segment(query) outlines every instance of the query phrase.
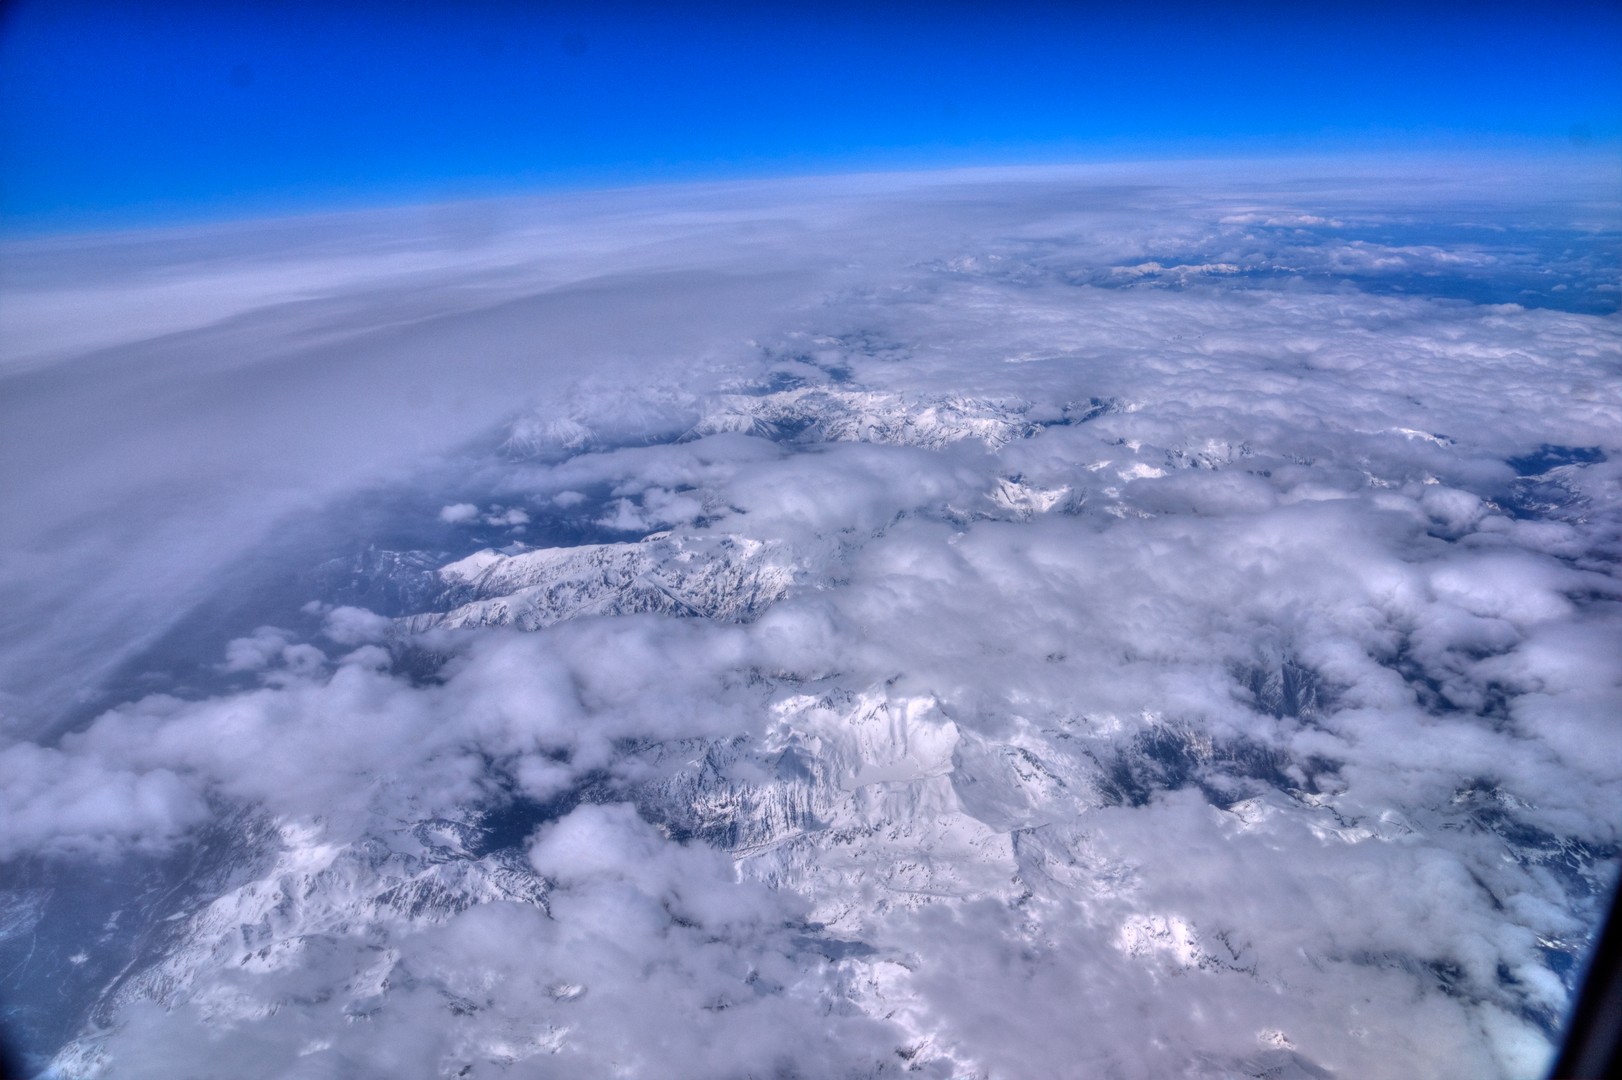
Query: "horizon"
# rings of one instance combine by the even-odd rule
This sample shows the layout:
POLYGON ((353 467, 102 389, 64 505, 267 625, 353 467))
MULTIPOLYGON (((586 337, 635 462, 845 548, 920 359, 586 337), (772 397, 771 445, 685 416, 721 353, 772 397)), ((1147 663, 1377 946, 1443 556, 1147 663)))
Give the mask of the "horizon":
POLYGON ((1479 154, 1622 167, 1622 12, 1603 6, 1529 14, 1496 7, 1329 8, 1307 14, 1269 5, 1216 13, 1179 5, 1155 20, 1023 4, 1007 19, 967 5, 929 13, 908 4, 871 13, 842 8, 782 15, 708 4, 675 16, 645 7, 606 13, 565 5, 538 11, 492 2, 454 10, 438 5, 204 9, 196 6, 19 2, 0 27, 0 235, 20 237, 666 185, 1028 166, 1479 154))
POLYGON ((776 201, 793 186, 805 186, 808 195, 826 194, 834 185, 872 183, 871 191, 851 190, 851 197, 882 193, 883 185, 954 184, 977 178, 992 182, 1038 182, 1071 173, 1081 183, 1112 174, 1184 182, 1191 170, 1210 169, 1213 178, 1232 183, 1238 170, 1256 168, 1255 181, 1314 183, 1336 179, 1378 181, 1449 180, 1466 184, 1477 192, 1549 177, 1560 183, 1549 198, 1567 205, 1578 205, 1589 192, 1606 215, 1605 230, 1622 210, 1622 152, 1612 159, 1577 149, 1518 144, 1478 145, 1437 148, 1408 147, 1379 151, 1343 146, 1322 150, 1228 155, 1198 154, 932 164, 912 167, 837 169, 621 180, 616 182, 543 185, 448 193, 408 192, 318 203, 196 204, 181 212, 120 217, 115 214, 13 222, 0 216, 0 248, 19 250, 44 245, 264 227, 306 225, 325 219, 348 222, 383 216, 539 207, 579 200, 605 200, 642 206, 640 199, 664 195, 694 197, 746 191, 776 201), (1504 170, 1491 180, 1465 173, 1486 165, 1504 170), (1309 169, 1335 170, 1314 176, 1309 169))

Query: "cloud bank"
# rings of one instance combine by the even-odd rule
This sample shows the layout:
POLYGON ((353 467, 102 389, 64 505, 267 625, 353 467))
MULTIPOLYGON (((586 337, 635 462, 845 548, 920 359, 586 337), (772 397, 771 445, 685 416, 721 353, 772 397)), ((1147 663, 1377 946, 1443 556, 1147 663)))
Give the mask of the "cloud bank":
POLYGON ((1609 209, 1580 184, 1534 199, 1525 175, 1315 178, 1281 168, 1261 177, 1079 173, 939 176, 684 192, 685 205, 604 204, 571 230, 512 225, 423 269, 91 356, 36 358, 7 381, 79 416, 85 446, 35 470, 40 513, 10 529, 14 571, 46 569, 12 617, 61 613, 30 647, 9 647, 15 688, 12 734, 0 753, 0 856, 15 873, 1 945, 22 979, 61 986, 72 1039, 41 1047, 56 1075, 637 1076, 1537 1076, 1615 870, 1622 777, 1618 322, 1590 258, 1609 209), (106 421, 86 380, 104 370, 177 424, 166 449, 91 478, 90 465, 141 436, 106 421), (147 681, 57 736, 50 707, 76 656, 121 657, 147 681), (319 498, 356 552, 309 570, 306 547, 261 540, 319 498), (113 927, 97 938, 64 922, 58 899, 100 866, 168 887, 77 901, 113 927), (281 574, 275 599, 199 622, 243 556, 281 574), (180 667, 128 623, 151 609, 208 651, 180 667), (263 350, 227 373, 212 349, 231 339, 263 350), (1527 285, 1528 250, 1546 255, 1554 282, 1527 285), (313 434, 261 461, 295 422, 313 434))

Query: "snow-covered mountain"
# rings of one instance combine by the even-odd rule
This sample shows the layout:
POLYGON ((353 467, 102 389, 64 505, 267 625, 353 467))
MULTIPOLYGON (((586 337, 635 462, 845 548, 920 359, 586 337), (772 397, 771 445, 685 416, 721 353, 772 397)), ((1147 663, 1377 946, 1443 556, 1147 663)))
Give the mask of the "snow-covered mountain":
MULTIPOLYGON (((594 990, 559 967, 553 994, 527 1013, 480 1002, 415 955, 415 947, 479 905, 518 904, 546 913, 555 883, 525 852, 531 832, 583 805, 629 803, 671 839, 727 852, 742 880, 805 900, 786 948, 818 970, 819 994, 855 1014, 884 1018, 901 1057, 851 1065, 859 1073, 997 1074, 1006 1068, 978 1057, 930 996, 920 927, 980 910, 1007 913, 1025 950, 1061 949, 1065 937, 1086 936, 1096 972, 1121 980, 1199 979, 1226 996, 1288 995, 1327 968, 1373 969, 1432 979, 1455 1000, 1551 1024, 1561 999, 1524 972, 1479 969, 1394 946, 1318 940, 1287 956, 1258 938, 1268 928, 1241 910, 1224 916, 1146 901, 1141 854, 1109 834, 1124 815, 1193 812, 1203 841, 1270 848, 1306 836, 1318 853, 1401 848, 1445 854, 1495 894, 1566 907, 1600 889, 1608 851, 1539 830, 1510 793, 1479 781, 1439 803, 1362 803, 1335 763, 1283 742, 1146 712, 1136 718, 1071 711, 1059 680, 1025 687, 1024 706, 989 720, 897 673, 875 682, 857 673, 774 671, 755 665, 738 692, 756 720, 734 734, 626 742, 610 766, 587 772, 548 798, 495 794, 451 812, 412 816, 408 777, 373 777, 363 812, 344 828, 316 820, 265 819, 230 856, 229 886, 162 914, 164 933, 96 996, 94 1028, 56 1056, 54 1076, 119 1075, 106 1039, 155 1006, 206 1030, 251 1030, 297 1011, 342 1017, 346 1032, 363 1030, 402 996, 435 998, 452 1040, 439 1072, 527 1066, 569 1051, 571 999, 594 990)), ((948 531, 1025 529, 1056 516, 1088 530, 1164 514, 1121 495, 1131 480, 1250 464, 1255 453, 1213 462, 1211 455, 1119 445, 1129 462, 1089 461, 1063 484, 1042 487, 1000 468, 995 453, 1017 437, 1039 446, 1042 426, 1018 427, 1023 402, 1000 413, 917 399, 898 415, 898 398, 848 390, 792 398, 805 423, 769 433, 793 455, 858 434, 936 449, 972 440, 990 452, 977 502, 959 489, 874 531, 788 540, 750 537, 751 514, 719 512, 630 542, 480 551, 438 568, 434 609, 395 619, 381 638, 397 651, 480 626, 536 631, 571 621, 650 617, 760 623, 785 599, 839 593, 893 531, 937 522, 948 531)), ((1305 746, 1313 729, 1342 708, 1332 677, 1288 658, 1224 671, 1233 707, 1267 719, 1305 746)), ((1260 1030, 1253 1053, 1199 1058, 1209 1075, 1326 1076, 1309 1051, 1324 1035, 1260 1030)), ((1533 917, 1528 928, 1547 955, 1575 957, 1578 945, 1533 917)), ((1538 491, 1564 490, 1561 512, 1574 513, 1570 464, 1543 473, 1538 491)), ((980 609, 978 619, 1019 619, 1018 600, 1005 610, 980 609)), ((329 1049, 315 1019, 305 1056, 329 1049)), ((1064 674, 1068 657, 1045 651, 1039 663, 1064 674)), ((984 644, 1021 650, 999 630, 984 644)), ((908 623, 924 644, 938 627, 908 623)), ((726 480, 705 501, 725 506, 726 480)))
POLYGON ((508 555, 487 549, 440 568, 437 574, 445 589, 443 597, 456 605, 448 611, 415 615, 402 620, 406 632, 419 632, 436 626, 461 627, 507 625, 531 631, 572 617, 648 613, 693 617, 741 619, 763 610, 784 594, 793 576, 792 567, 774 559, 772 546, 746 537, 676 536, 667 533, 651 535, 638 542, 529 550, 508 555))
POLYGON ((1303 228, 1346 261, 1369 245, 1335 238, 1341 217, 1261 216, 1226 205, 1105 259, 1085 236, 988 232, 973 255, 907 261, 891 283, 831 293, 741 360, 633 387, 581 379, 479 444, 367 496, 352 548, 284 568, 299 592, 271 616, 249 611, 201 674, 170 676, 63 737, 0 747, 1 821, 0 960, 8 1009, 52 1077, 259 1076, 1123 1077, 1535 1076, 1548 1055, 1616 862, 1620 460, 1606 373, 1622 354, 1613 320, 1565 311, 1389 295, 1310 277, 1303 228))

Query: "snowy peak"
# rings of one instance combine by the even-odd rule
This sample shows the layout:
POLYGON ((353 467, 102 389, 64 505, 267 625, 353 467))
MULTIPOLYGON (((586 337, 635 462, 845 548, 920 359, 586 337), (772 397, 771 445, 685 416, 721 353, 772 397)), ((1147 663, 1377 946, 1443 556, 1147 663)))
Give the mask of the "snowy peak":
POLYGON ((742 621, 756 616, 788 591, 796 574, 780 546, 739 536, 659 534, 639 542, 542 549, 508 555, 484 550, 439 570, 451 608, 447 612, 418 614, 399 621, 411 634, 436 627, 457 628, 508 625, 529 631, 577 617, 651 613, 742 621))

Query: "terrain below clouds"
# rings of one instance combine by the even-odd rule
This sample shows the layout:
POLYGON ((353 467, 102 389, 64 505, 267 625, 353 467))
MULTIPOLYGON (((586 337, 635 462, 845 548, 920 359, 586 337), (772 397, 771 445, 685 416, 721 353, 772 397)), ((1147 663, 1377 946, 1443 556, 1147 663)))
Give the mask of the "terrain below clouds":
MULTIPOLYGON (((476 243, 374 216, 292 245, 250 309, 127 343, 52 331, 46 304, 6 380, 39 414, 11 471, 27 482, 6 536, 8 741, 0 749, 0 1001, 36 1065, 53 1076, 845 1076, 1532 1077, 1544 1068, 1616 870, 1622 774, 1622 452, 1615 208, 1579 176, 1560 186, 1436 165, 1422 178, 1276 168, 1264 178, 1168 169, 860 178, 459 210, 503 215, 476 243)), ((253 234, 219 234, 161 254, 137 244, 99 288, 109 306, 223 266, 248 275, 253 234)), ((63 243, 23 253, 45 269, 107 254, 63 243)))

